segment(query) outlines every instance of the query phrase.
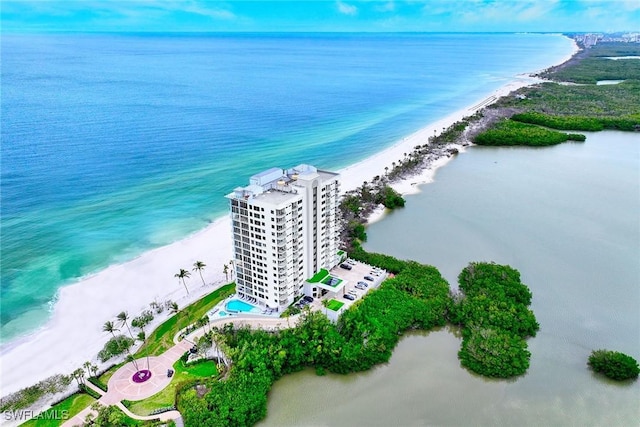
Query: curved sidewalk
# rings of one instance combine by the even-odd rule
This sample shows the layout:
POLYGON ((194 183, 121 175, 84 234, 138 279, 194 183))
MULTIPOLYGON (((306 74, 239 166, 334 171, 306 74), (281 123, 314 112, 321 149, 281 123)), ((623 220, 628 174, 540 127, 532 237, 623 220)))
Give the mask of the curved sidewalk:
MULTIPOLYGON (((167 377, 167 370, 172 368, 176 361, 193 346, 193 342, 205 333, 208 327, 204 326, 184 337, 182 341, 177 342, 178 334, 174 339, 175 345, 161 355, 149 357, 149 369, 152 374, 152 378, 143 383, 136 383, 131 379, 136 370, 132 362, 127 363, 118 369, 109 380, 107 393, 103 392, 95 387, 90 387, 103 395, 97 402, 105 406, 116 405, 129 417, 139 420, 159 419, 163 421, 177 419, 182 415, 177 411, 171 411, 156 415, 146 416, 140 416, 132 413, 120 402, 124 400, 137 401, 145 399, 154 395, 167 387, 173 378, 167 377)), ((281 329, 293 327, 298 322, 299 314, 288 318, 256 317, 242 316, 222 318, 211 321, 210 325, 222 325, 230 323, 238 327, 246 326, 268 330, 281 329)), ((82 426, 87 415, 96 413, 90 406, 64 423, 62 427, 82 426)), ((147 357, 135 360, 143 368, 147 367, 147 357)))
MULTIPOLYGON (((125 364, 115 372, 108 382, 108 391, 97 401, 104 406, 116 405, 131 418, 142 420, 158 419, 165 420, 181 417, 179 411, 171 411, 161 414, 149 416, 140 416, 132 413, 120 402, 124 399, 134 401, 142 400, 152 396, 167 387, 173 378, 167 377, 167 370, 172 368, 173 364, 193 345, 189 341, 183 341, 175 345, 160 356, 149 357, 149 369, 152 374, 152 378, 143 383, 136 383, 131 379, 136 370, 132 362, 125 364)), ((61 426, 70 427, 83 424, 86 416, 95 412, 89 406, 61 426)), ((141 366, 146 367, 146 358, 136 360, 141 366)))

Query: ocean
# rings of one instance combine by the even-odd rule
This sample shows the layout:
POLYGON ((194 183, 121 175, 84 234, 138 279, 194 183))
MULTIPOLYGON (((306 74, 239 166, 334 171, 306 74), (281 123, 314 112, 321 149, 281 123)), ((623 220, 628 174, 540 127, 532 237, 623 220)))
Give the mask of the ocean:
POLYGON ((49 319, 58 289, 83 277, 194 233, 226 213, 225 195, 262 169, 274 166, 288 167, 303 162, 334 170, 366 158, 424 126, 478 100, 522 73, 529 73, 560 62, 573 51, 573 43, 565 36, 548 34, 323 34, 55 34, 3 35, 1 41, 1 231, 2 235, 0 337, 2 344, 38 329, 49 319))

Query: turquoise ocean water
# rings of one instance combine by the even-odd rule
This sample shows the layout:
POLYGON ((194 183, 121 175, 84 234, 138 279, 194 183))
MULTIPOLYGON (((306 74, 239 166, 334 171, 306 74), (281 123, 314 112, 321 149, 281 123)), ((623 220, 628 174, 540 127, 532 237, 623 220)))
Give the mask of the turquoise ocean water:
POLYGON ((33 330, 46 322, 59 287, 193 233, 227 212, 224 195, 263 168, 306 162, 334 170, 365 158, 423 126, 487 95, 520 73, 532 72, 559 62, 573 50, 571 40, 558 35, 526 34, 281 34, 210 35, 176 34, 70 34, 62 35, 2 35, 1 202, 2 245, 0 326, 2 343, 33 330))

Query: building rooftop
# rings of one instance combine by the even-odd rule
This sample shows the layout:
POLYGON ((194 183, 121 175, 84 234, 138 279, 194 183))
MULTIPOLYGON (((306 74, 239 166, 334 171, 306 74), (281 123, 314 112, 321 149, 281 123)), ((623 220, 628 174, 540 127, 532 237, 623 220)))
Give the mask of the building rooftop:
POLYGON ((250 177, 249 185, 245 187, 238 187, 225 197, 232 199, 259 200, 268 201, 276 204, 287 201, 298 193, 295 183, 298 179, 303 180, 309 180, 319 177, 324 181, 337 177, 339 174, 331 172, 318 170, 316 167, 306 164, 302 164, 290 169, 271 168, 254 175, 250 177))

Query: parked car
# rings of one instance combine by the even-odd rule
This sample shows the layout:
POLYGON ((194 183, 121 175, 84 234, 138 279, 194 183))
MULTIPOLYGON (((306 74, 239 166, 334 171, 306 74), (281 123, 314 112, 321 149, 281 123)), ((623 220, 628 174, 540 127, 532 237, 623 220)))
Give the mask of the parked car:
POLYGON ((370 281, 374 281, 374 278, 370 276, 364 276, 364 279, 370 281))
POLYGON ((357 296, 358 295, 356 291, 352 290, 350 290, 349 289, 348 294, 355 296, 357 296))
POLYGON ((352 266, 346 263, 342 263, 341 265, 340 263, 340 267, 347 270, 351 270, 352 268, 352 266))
POLYGON ((354 287, 357 289, 362 290, 364 290, 367 289, 363 286, 359 284, 356 284, 354 287))
POLYGON ((345 294, 344 297, 344 298, 352 301, 356 299, 355 298, 354 296, 349 294, 345 294))
POLYGON ((368 284, 365 282, 361 281, 360 280, 357 284, 362 286, 366 288, 368 288, 368 284))
POLYGON ((314 301, 314 298, 310 296, 304 296, 304 300, 310 303, 314 301))

